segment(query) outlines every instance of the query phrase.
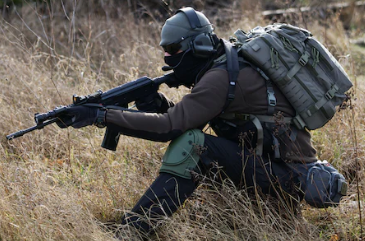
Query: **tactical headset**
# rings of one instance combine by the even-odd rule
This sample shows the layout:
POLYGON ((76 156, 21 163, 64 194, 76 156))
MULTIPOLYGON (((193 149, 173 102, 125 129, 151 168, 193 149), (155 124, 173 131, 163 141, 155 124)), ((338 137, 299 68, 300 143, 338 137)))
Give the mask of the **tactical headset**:
MULTIPOLYGON (((207 58, 209 57, 216 51, 214 47, 214 42, 212 38, 212 34, 210 33, 201 33, 194 37, 193 37, 189 44, 190 48, 191 48, 194 55, 195 56, 201 58, 207 58)), ((189 7, 185 7, 185 8, 180 9, 175 13, 183 12, 188 19, 190 25, 193 30, 194 30, 205 27, 206 26, 202 26, 200 21, 196 12, 193 8, 189 7)))

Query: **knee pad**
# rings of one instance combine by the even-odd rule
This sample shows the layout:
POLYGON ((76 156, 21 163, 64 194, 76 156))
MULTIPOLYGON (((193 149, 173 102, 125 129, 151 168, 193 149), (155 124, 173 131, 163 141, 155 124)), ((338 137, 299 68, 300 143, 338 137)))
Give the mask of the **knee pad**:
POLYGON ((160 172, 168 173, 188 179, 192 179, 191 172, 198 165, 199 159, 199 154, 196 147, 203 146, 205 137, 204 133, 201 130, 195 129, 186 132, 176 139, 171 142, 164 155, 162 159, 162 165, 160 169, 160 172))

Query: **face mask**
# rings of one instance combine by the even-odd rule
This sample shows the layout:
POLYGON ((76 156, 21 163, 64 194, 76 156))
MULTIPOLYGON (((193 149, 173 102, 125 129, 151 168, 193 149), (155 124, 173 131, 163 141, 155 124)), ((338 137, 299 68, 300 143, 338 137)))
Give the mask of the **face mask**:
POLYGON ((208 60, 206 59, 198 58, 193 55, 192 51, 188 50, 171 56, 165 56, 164 59, 166 64, 172 67, 176 78, 184 85, 187 87, 191 87, 193 85, 199 80, 203 73, 201 73, 204 68, 207 64, 208 60))

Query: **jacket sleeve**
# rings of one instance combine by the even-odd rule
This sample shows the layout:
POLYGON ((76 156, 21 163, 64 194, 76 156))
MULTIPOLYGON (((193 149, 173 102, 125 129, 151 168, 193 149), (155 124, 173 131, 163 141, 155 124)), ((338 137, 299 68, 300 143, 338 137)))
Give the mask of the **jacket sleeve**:
POLYGON ((168 109, 166 113, 163 114, 121 111, 111 109, 107 111, 106 120, 107 126, 119 131, 121 134, 155 141, 160 141, 165 142, 176 138, 187 130, 197 128, 207 123, 216 116, 221 113, 226 100, 228 88, 228 75, 226 71, 221 69, 212 69, 205 74, 196 86, 192 89, 191 93, 184 96, 181 101, 174 106, 168 109))

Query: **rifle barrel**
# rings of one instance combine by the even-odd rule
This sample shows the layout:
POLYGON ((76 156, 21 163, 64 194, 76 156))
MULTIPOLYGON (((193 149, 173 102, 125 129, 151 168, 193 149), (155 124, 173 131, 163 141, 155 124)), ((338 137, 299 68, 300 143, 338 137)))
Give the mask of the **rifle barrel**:
POLYGON ((36 125, 32 127, 22 130, 18 131, 19 132, 12 133, 6 136, 7 140, 11 140, 22 136, 25 134, 38 129, 41 129, 46 126, 50 124, 55 123, 58 119, 59 118, 55 118, 50 120, 49 120, 38 125, 36 125))

